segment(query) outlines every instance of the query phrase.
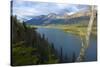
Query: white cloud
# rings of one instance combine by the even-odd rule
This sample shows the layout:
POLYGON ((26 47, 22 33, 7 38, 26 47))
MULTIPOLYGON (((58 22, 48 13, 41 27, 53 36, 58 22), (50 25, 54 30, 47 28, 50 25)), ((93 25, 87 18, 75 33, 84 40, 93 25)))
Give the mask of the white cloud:
POLYGON ((20 18, 19 19, 21 18, 22 20, 22 18, 29 19, 31 18, 28 16, 33 16, 40 13, 38 12, 40 11, 35 10, 37 9, 26 7, 21 7, 17 8, 19 7, 14 7, 13 10, 13 15, 16 15, 20 18))
POLYGON ((65 4, 61 3, 60 4, 58 3, 52 3, 46 2, 48 3, 42 2, 34 2, 30 1, 26 0, 28 1, 18 0, 14 0, 13 7, 13 12, 14 16, 15 14, 20 17, 23 17, 24 19, 24 17, 29 19, 30 17, 40 15, 44 15, 42 14, 46 15, 45 14, 53 13, 66 12, 70 14, 75 13, 75 12, 80 10, 82 8, 78 8, 77 5, 71 4, 67 4, 63 3, 65 4))
POLYGON ((69 4, 57 4, 57 6, 61 9, 65 8, 69 6, 69 4))

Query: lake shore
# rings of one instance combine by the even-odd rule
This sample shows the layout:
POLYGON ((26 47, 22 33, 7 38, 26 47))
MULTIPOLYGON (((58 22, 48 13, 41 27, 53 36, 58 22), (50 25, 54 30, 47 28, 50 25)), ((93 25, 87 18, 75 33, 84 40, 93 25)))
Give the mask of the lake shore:
MULTIPOLYGON (((85 25, 80 24, 82 25, 78 24, 74 24, 68 25, 62 25, 58 24, 60 25, 45 25, 47 26, 43 25, 39 26, 41 25, 31 25, 30 27, 34 28, 32 27, 39 28, 47 28, 60 29, 64 31, 65 32, 67 32, 72 33, 77 35, 84 36, 87 34, 87 26, 85 25)), ((97 36, 97 28, 98 27, 94 26, 93 25, 91 34, 95 36, 97 36)))

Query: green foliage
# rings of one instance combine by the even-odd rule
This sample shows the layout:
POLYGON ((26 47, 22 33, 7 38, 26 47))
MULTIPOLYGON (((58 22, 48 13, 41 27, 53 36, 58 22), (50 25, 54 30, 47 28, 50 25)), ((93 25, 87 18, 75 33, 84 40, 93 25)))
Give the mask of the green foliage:
POLYGON ((17 48, 13 48, 12 50, 13 52, 12 53, 13 57, 12 55, 13 59, 13 65, 21 65, 32 64, 36 64, 39 59, 38 60, 37 56, 33 55, 31 55, 32 51, 36 51, 36 48, 26 47, 15 47, 17 48))
POLYGON ((34 30, 37 28, 31 28, 26 25, 24 21, 23 23, 18 20, 17 21, 17 16, 11 16, 12 30, 12 46, 11 44, 12 48, 12 58, 11 65, 16 66, 24 65, 39 64, 58 63, 59 61, 55 54, 55 51, 53 45, 51 46, 50 47, 51 43, 50 45, 46 39, 45 41, 45 36, 44 34, 42 38, 40 35, 41 34, 39 34, 34 30))

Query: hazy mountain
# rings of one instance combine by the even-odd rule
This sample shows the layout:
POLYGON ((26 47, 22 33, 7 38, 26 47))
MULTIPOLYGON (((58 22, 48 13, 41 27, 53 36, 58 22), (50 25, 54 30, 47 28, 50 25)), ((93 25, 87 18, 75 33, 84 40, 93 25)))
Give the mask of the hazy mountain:
MULTIPOLYGON (((28 24, 33 25, 42 25, 55 24, 67 24, 80 23, 87 23, 89 20, 91 14, 90 10, 86 10, 84 11, 80 11, 76 13, 69 15, 67 15, 69 14, 65 12, 65 13, 61 15, 62 14, 49 13, 51 14, 45 15, 36 16, 31 19, 25 22, 28 24)), ((96 11, 95 12, 96 14, 96 11)))

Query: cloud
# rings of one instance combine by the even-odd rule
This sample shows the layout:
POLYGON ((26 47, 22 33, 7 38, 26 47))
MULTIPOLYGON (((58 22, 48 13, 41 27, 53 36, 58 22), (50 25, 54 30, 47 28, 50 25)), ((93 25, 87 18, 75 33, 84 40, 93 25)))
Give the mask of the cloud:
POLYGON ((66 12, 70 14, 69 15, 74 13, 87 7, 88 6, 81 5, 67 4, 52 3, 48 2, 47 3, 43 2, 37 2, 29 1, 17 0, 13 0, 13 15, 16 15, 20 17, 20 18, 24 18, 28 19, 32 17, 33 16, 42 15, 46 15, 50 13, 56 13, 57 14, 66 12))

